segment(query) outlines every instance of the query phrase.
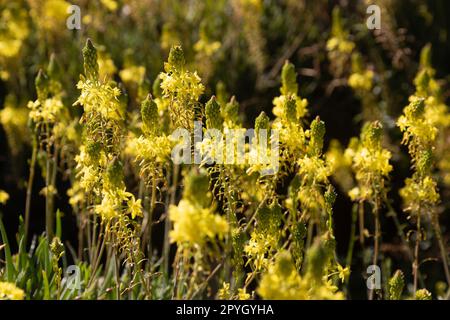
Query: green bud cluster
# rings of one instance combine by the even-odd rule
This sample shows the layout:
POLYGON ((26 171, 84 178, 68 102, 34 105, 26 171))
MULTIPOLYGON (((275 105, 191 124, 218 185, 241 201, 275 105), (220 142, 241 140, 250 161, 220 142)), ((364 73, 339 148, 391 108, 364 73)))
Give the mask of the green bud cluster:
POLYGON ((185 63, 184 53, 181 47, 182 46, 172 46, 171 50, 170 51, 168 59, 168 63, 165 64, 165 71, 168 72, 180 71, 184 69, 185 63))
POLYGON ((85 46, 82 50, 83 57, 84 61, 84 66, 85 76, 90 80, 97 80, 99 75, 99 68, 97 60, 97 52, 91 40, 89 39, 88 39, 85 46))
POLYGON ((238 124, 239 120, 239 105, 236 100, 234 96, 233 96, 228 103, 227 102, 224 108, 223 107, 223 112, 222 116, 228 121, 234 124, 238 124))
POLYGON ((413 119, 417 119, 423 116, 425 108, 425 103, 424 99, 416 99, 410 103, 405 109, 405 114, 413 119))
POLYGON ((286 60, 284 65, 282 69, 281 76, 282 85, 280 90, 282 95, 296 95, 298 92, 298 86, 296 78, 297 78, 297 74, 295 70, 295 66, 293 64, 286 60))
POLYGON ((266 115, 264 111, 260 113, 260 115, 256 118, 255 123, 255 132, 258 137, 259 133, 259 130, 263 129, 265 130, 269 130, 270 127, 269 122, 269 117, 266 115))
POLYGON ((361 140, 365 146, 369 147, 370 148, 375 149, 380 147, 383 131, 382 124, 378 121, 373 121, 375 122, 370 122, 365 124, 362 130, 361 136, 361 140))
POLYGON ((389 297, 390 300, 400 300, 403 290, 405 284, 404 275, 402 271, 401 270, 397 270, 391 278, 388 283, 389 297))
POLYGON ((285 103, 284 113, 287 120, 292 123, 297 123, 297 117, 296 100, 294 96, 293 95, 289 95, 285 103))
POLYGON ((212 128, 220 130, 224 129, 223 128, 223 119, 221 113, 221 109, 215 97, 216 96, 212 96, 210 100, 206 103, 205 109, 206 121, 206 125, 207 129, 212 129, 212 128))
POLYGON ((322 150, 323 147, 325 131, 326 131, 325 124, 324 122, 320 120, 319 116, 317 116, 312 122, 310 128, 310 135, 309 148, 310 152, 314 155, 320 154, 322 150))
POLYGON ((159 119, 158 108, 156 104, 153 100, 149 94, 141 105, 141 115, 143 123, 143 132, 151 136, 158 134, 159 129, 159 119))

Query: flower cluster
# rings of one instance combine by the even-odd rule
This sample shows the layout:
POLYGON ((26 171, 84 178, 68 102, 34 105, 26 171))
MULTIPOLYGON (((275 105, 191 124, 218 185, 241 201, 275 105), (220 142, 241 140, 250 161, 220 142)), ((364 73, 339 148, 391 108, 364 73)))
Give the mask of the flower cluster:
POLYGON ((6 282, 0 282, 0 300, 23 300, 25 296, 25 294, 23 290, 17 287, 12 283, 6 282))
POLYGON ((160 74, 162 94, 165 99, 169 100, 169 107, 170 115, 174 128, 180 127, 190 129, 192 128, 196 109, 198 108, 198 100, 204 91, 204 87, 201 82, 200 78, 196 72, 191 72, 186 69, 184 54, 180 46, 173 46, 170 51, 168 61, 164 65, 165 72, 160 74))
POLYGON ((381 146, 382 130, 382 125, 378 122, 366 123, 362 130, 361 136, 359 141, 346 150, 346 153, 351 156, 353 164, 352 165, 358 186, 349 191, 350 198, 355 201, 369 201, 374 202, 379 201, 385 198, 386 189, 385 182, 393 168, 389 161, 392 154, 381 146))

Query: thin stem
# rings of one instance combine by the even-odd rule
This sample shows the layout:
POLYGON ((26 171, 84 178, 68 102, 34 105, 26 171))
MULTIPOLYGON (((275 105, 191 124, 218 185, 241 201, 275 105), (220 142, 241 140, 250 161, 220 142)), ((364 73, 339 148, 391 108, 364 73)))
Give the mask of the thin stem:
MULTIPOLYGON (((379 249, 380 237, 381 233, 380 224, 379 211, 378 200, 375 201, 374 212, 375 231, 374 236, 374 251, 372 264, 377 266, 378 261, 379 249)), ((369 295, 369 300, 373 300, 375 289, 371 289, 369 295)))
POLYGON ((346 266, 350 268, 351 266, 354 244, 355 240, 356 228, 357 212, 358 213, 357 209, 357 205, 354 205, 353 208, 352 213, 352 217, 350 235, 349 243, 346 260, 346 266))
POLYGON ((29 178, 27 184, 26 198, 25 211, 25 239, 28 239, 29 225, 30 216, 31 200, 32 190, 35 172, 35 167, 37 156, 37 151, 38 151, 36 138, 34 138, 33 141, 33 146, 32 155, 30 163, 30 169, 29 178))
POLYGON ((153 215, 156 204, 157 181, 155 176, 153 176, 152 179, 152 185, 151 194, 150 207, 149 212, 147 229, 148 239, 148 252, 151 259, 152 253, 152 235, 153 215))
POLYGON ((413 293, 415 296, 417 289, 418 276, 419 258, 419 249, 421 237, 421 217, 420 208, 417 215, 417 220, 416 227, 417 225, 416 234, 415 244, 414 255, 414 259, 412 267, 413 269, 413 278, 414 276, 413 285, 413 293))
POLYGON ((436 236, 439 246, 444 270, 448 287, 450 287, 450 275, 448 265, 448 258, 446 250, 446 247, 443 240, 441 231, 439 223, 438 215, 435 211, 431 213, 431 218, 434 230, 435 230, 436 236))
MULTIPOLYGON (((169 257, 170 249, 169 234, 171 227, 171 222, 170 220, 168 208, 166 208, 165 226, 164 241, 163 246, 164 268, 165 273, 168 274, 169 268, 169 257)), ((171 187, 170 200, 169 204, 174 204, 176 199, 176 193, 178 182, 179 169, 179 165, 175 165, 173 169, 173 183, 171 187)))
POLYGON ((53 237, 53 215, 51 205, 50 193, 54 191, 50 189, 51 181, 51 165, 50 154, 51 154, 49 137, 50 131, 47 123, 46 128, 46 137, 47 141, 46 150, 46 211, 45 209, 46 217, 46 233, 50 242, 53 237))
POLYGON ((359 202, 359 233, 359 238, 361 246, 362 247, 364 247, 364 202, 360 201, 362 202, 359 202))
MULTIPOLYGON (((406 237, 403 231, 404 228, 401 226, 397 213, 391 205, 389 201, 386 201, 387 207, 389 211, 389 216, 391 216, 394 221, 394 223, 396 227, 398 236, 399 236, 402 244, 406 249, 407 254, 409 259, 411 263, 414 261, 414 255, 406 237)), ((418 276, 418 280, 421 286, 424 286, 424 281, 419 269, 417 270, 418 276)))

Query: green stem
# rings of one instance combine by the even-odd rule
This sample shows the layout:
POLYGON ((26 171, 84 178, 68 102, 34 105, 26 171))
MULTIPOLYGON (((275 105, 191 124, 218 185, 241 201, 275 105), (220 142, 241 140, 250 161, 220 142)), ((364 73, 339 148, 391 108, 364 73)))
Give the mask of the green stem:
POLYGON ((31 202, 32 190, 35 172, 35 167, 37 156, 38 147, 37 146, 37 141, 35 137, 33 140, 33 146, 32 155, 30 163, 30 169, 29 178, 27 184, 26 198, 25 209, 25 239, 28 239, 29 227, 30 216, 31 202))

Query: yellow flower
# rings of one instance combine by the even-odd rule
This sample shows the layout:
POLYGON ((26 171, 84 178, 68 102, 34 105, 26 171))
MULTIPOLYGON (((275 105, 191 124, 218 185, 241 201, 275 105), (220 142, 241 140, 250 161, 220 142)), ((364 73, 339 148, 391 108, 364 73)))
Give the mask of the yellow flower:
POLYGON ((170 233, 171 242, 176 242, 180 244, 186 243, 192 245, 203 245, 208 240, 213 240, 217 235, 220 239, 228 232, 229 226, 225 218, 216 214, 212 213, 210 209, 206 208, 200 208, 185 200, 181 200, 178 206, 171 205, 169 209, 169 216, 173 223, 173 229, 170 233))
POLYGON ((246 288, 239 288, 238 291, 238 299, 241 300, 249 300, 251 296, 251 295, 246 292, 246 288))
POLYGON ((357 90, 366 91, 370 91, 372 87, 372 83, 374 75, 373 71, 371 70, 366 70, 362 72, 358 72, 351 74, 348 80, 348 85, 354 89, 357 90))
POLYGON ((117 2, 113 0, 103 0, 99 1, 110 11, 114 11, 113 12, 117 10, 118 6, 117 2))
POLYGON ((7 202, 9 198, 9 194, 3 190, 0 189, 0 204, 6 204, 6 202, 7 202))
POLYGON ((133 82, 137 84, 141 84, 144 80, 146 69, 144 66, 135 66, 133 65, 126 68, 125 68, 119 72, 120 77, 124 83, 131 83, 133 82))
POLYGON ((218 298, 224 300, 228 300, 231 298, 230 287, 230 283, 224 282, 223 281, 222 288, 219 289, 218 294, 218 298))
POLYGON ((102 217, 106 219, 112 218, 116 216, 117 214, 117 205, 114 201, 114 198, 108 193, 106 194, 105 194, 102 200, 101 204, 95 206, 95 207, 94 211, 102 217))
POLYGON ((200 38, 194 45, 194 50, 197 52, 202 52, 207 56, 212 56, 216 51, 220 49, 221 45, 222 44, 218 41, 208 41, 208 39, 200 38))
POLYGON ((137 216, 143 216, 142 210, 141 199, 136 200, 134 196, 130 196, 132 197, 128 200, 128 211, 131 215, 132 219, 133 219, 137 216))
POLYGON ((38 100, 28 103, 28 107, 31 111, 29 113, 29 117, 36 123, 44 122, 49 123, 54 123, 59 119, 61 112, 63 108, 63 103, 59 97, 53 97, 47 99, 42 103, 38 100))
POLYGON ((15 286, 15 284, 7 282, 0 282, 0 300, 23 300, 25 296, 25 294, 23 290, 15 286))
POLYGON ((348 278, 350 274, 350 269, 347 267, 344 268, 340 265, 338 265, 339 278, 341 279, 342 283, 344 283, 347 278, 348 280, 348 278))

